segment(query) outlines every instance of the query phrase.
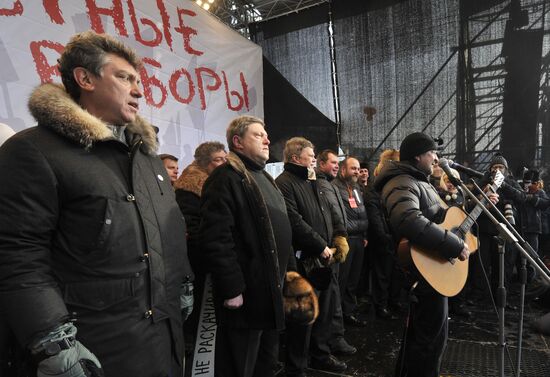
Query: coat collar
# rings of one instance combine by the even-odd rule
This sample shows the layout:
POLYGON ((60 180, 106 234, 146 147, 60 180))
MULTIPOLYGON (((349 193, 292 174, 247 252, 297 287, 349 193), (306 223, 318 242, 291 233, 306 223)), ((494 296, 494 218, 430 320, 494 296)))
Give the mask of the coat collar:
POLYGON ((209 175, 194 162, 186 167, 180 176, 175 183, 174 188, 177 189, 182 189, 186 191, 191 192, 195 194, 199 197, 201 197, 202 188, 205 182, 209 175))
POLYGON ((304 180, 308 180, 312 181, 316 180, 316 174, 315 170, 310 168, 292 163, 288 162, 284 164, 284 170, 304 180))
POLYGON ((234 170, 242 176, 250 183, 252 182, 252 179, 248 170, 239 155, 231 151, 226 155, 227 162, 234 170))
MULTIPOLYGON (((60 135, 77 143, 86 149, 90 149, 97 142, 113 139, 112 133, 104 122, 87 111, 71 98, 62 85, 58 84, 47 83, 36 88, 31 94, 28 104, 29 110, 40 126, 49 128, 60 135)), ((139 135, 143 141, 142 147, 147 154, 155 155, 158 148, 158 143, 155 128, 141 117, 137 116, 134 122, 126 124, 126 130, 133 135, 139 135)))

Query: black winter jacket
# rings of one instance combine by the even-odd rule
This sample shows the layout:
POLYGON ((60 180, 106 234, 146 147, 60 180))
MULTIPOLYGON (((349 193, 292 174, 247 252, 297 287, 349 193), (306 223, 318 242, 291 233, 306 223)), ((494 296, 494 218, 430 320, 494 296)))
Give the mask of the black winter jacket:
POLYGON ((301 250, 301 260, 310 257, 318 257, 327 246, 331 246, 333 236, 335 235, 334 226, 339 226, 337 234, 344 234, 343 224, 334 224, 331 213, 331 207, 326 196, 320 189, 316 180, 308 180, 308 171, 306 167, 290 163, 285 163, 283 172, 277 177, 276 182, 284 197, 292 228, 294 250, 301 250))
POLYGON ((338 190, 346 211, 346 222, 347 226, 346 228, 348 237, 358 237, 363 239, 367 239, 368 219, 364 201, 363 194, 359 186, 356 184, 349 188, 346 182, 341 179, 341 177, 338 177, 331 182, 338 190), (355 200, 356 208, 352 208, 350 204, 350 192, 355 200))
POLYGON ((185 219, 187 227, 187 238, 189 259, 194 272, 203 276, 204 272, 200 270, 200 242, 199 237, 200 215, 200 200, 203 186, 208 176, 206 172, 193 162, 192 164, 186 167, 174 185, 177 203, 185 219))
POLYGON ((34 91, 29 102, 29 107, 39 126, 19 132, 5 143, 0 151, 0 306, 19 342, 24 347, 70 317, 76 319, 77 338, 97 356, 108 376, 151 376, 166 375, 172 366, 159 364, 157 339, 170 333, 176 348, 173 357, 180 360, 183 355, 179 301, 180 285, 190 272, 185 245, 185 223, 177 205, 166 171, 155 153, 157 143, 154 128, 138 117, 134 123, 127 125, 126 134, 129 146, 113 139, 111 131, 101 120, 84 111, 69 96, 61 86, 46 83, 34 91), (160 325, 160 321, 169 321, 169 326, 160 325))
POLYGON ((387 214, 392 232, 396 239, 406 238, 421 247, 439 252, 445 258, 457 258, 465 244, 458 236, 436 225, 443 220, 445 211, 441 204, 438 194, 424 173, 409 163, 390 161, 383 168, 375 182, 376 190, 381 191, 383 204, 387 214))
MULTIPOLYGON (((520 229, 520 218, 519 213, 517 210, 522 201, 521 196, 515 194, 522 191, 518 183, 514 180, 512 176, 506 176, 504 181, 501 187, 498 191, 499 197, 499 201, 496 205, 497 209, 504 215, 506 204, 512 205, 514 220, 516 223, 517 229, 520 229), (504 186, 509 187, 511 191, 504 189, 504 186)), ((493 235, 498 235, 499 233, 497 229, 490 219, 482 212, 477 221, 478 228, 478 232, 493 235)), ((490 182, 490 174, 486 172, 486 176, 478 181, 478 185, 482 188, 490 182)), ((497 215, 494 212, 493 215, 497 215)))
MULTIPOLYGON (((519 205, 519 213, 520 217, 521 227, 523 233, 533 233, 542 234, 542 229, 543 211, 530 204, 524 205, 519 205)), ((548 199, 548 198, 544 190, 538 190, 537 192, 530 194, 536 197, 539 201, 542 200, 548 199)))
MULTIPOLYGON (((330 183, 335 179, 333 177, 318 170, 316 170, 316 176, 317 184, 321 193, 325 195, 326 198, 331 206, 331 212, 333 217, 333 221, 336 225, 336 232, 340 234, 342 226, 345 230, 347 224, 346 215, 346 210, 339 193, 337 188, 330 183), (339 225, 343 223, 343 226, 339 225)), ((342 235, 347 236, 347 233, 342 235)))
POLYGON ((368 186, 365 192, 365 205, 369 223, 368 231, 369 247, 371 250, 382 251, 392 255, 395 251, 395 241, 393 238, 387 222, 385 212, 382 205, 380 192, 376 191, 372 184, 368 186))
POLYGON ((543 217, 547 214, 543 212, 546 211, 550 208, 550 200, 544 190, 540 190, 533 194, 529 194, 519 188, 519 186, 504 183, 501 187, 499 192, 514 202, 520 209, 521 217, 521 226, 524 233, 540 233, 545 234, 545 228, 549 225, 544 221, 549 221, 543 217))
MULTIPOLYGON (((202 269, 212 274, 217 321, 224 326, 239 328, 262 329, 284 329, 284 317, 282 293, 282 285, 287 268, 296 269, 291 243, 291 229, 289 223, 281 224, 289 238, 280 242, 285 245, 278 249, 266 203, 257 184, 240 156, 230 151, 227 163, 215 169, 205 182, 202 192, 200 214, 200 236, 202 269), (243 294, 244 305, 235 311, 223 307, 223 301, 243 294)), ((285 217, 286 211, 283 198, 270 175, 266 171, 261 171, 272 183, 285 217)))

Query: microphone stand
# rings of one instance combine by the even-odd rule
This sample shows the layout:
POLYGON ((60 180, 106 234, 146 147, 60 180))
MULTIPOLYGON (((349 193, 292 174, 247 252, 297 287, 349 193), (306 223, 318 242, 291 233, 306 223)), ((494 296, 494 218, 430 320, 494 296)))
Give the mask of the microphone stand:
MULTIPOLYGON (((521 266, 518 272, 521 286, 520 293, 520 309, 518 325, 518 339, 516 373, 516 377, 519 377, 521 372, 521 360, 523 331, 524 309, 525 292, 527 280, 526 264, 527 260, 538 270, 542 277, 548 283, 550 283, 550 271, 540 259, 530 244, 525 241, 492 202, 489 201, 489 205, 506 225, 508 230, 513 235, 516 240, 513 244, 521 253, 521 266)), ((499 239, 499 285, 497 291, 497 305, 499 314, 499 340, 501 347, 505 346, 504 329, 504 320, 500 315, 504 315, 504 309, 506 305, 506 290, 504 286, 504 250, 505 244, 502 244, 503 239, 499 239)), ((482 190, 472 179, 471 182, 486 199, 486 197, 482 190)), ((503 360, 503 349, 500 355, 503 360)), ((499 230, 500 237, 503 234, 499 230)))
MULTIPOLYGON (((478 185, 477 185, 472 178, 470 181, 479 191, 488 202, 489 207, 493 209, 503 223, 502 225, 507 227, 507 230, 516 238, 518 243, 513 243, 516 247, 529 262, 541 275, 544 280, 550 285, 550 271, 538 256, 538 255, 527 241, 525 241, 513 226, 508 221, 505 217, 491 201, 487 197, 478 185)), ((477 199, 473 193, 464 186, 468 192, 468 195, 478 204, 482 203, 477 199)), ((491 215, 492 222, 499 221, 491 215)), ((486 208, 484 208, 484 212, 489 215, 487 212, 490 211, 486 208)), ((460 183, 461 187, 464 185, 461 181, 460 183)))
POLYGON ((504 283, 504 261, 505 243, 507 241, 514 245, 523 255, 537 270, 546 281, 550 284, 550 274, 543 270, 540 266, 519 243, 518 240, 521 239, 522 243, 526 243, 517 232, 508 222, 502 214, 483 192, 476 183, 472 181, 490 207, 495 210, 503 221, 503 224, 496 219, 491 212, 471 191, 459 178, 454 177, 450 170, 448 164, 439 164, 456 187, 460 186, 470 199, 479 206, 496 227, 499 233, 499 285, 497 293, 499 324, 499 341, 500 351, 498 361, 499 376, 504 377, 504 353, 506 345, 505 336, 505 325, 504 321, 506 294, 504 283))

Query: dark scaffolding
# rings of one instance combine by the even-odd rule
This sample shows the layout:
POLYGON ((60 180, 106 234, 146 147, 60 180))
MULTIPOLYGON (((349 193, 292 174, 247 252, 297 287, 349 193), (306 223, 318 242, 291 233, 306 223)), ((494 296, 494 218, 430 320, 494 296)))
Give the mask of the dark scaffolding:
MULTIPOLYGON (((515 29, 540 31, 544 37, 542 43, 539 99, 532 158, 524 163, 533 166, 541 166, 550 162, 549 124, 550 112, 548 83, 550 42, 548 38, 549 22, 547 18, 550 0, 498 1, 421 0, 380 2, 350 1, 332 1, 333 26, 341 125, 341 146, 344 151, 364 159, 375 159, 382 148, 397 148, 404 136, 412 131, 422 131, 444 139, 445 156, 471 161, 482 169, 493 152, 501 150, 504 88, 508 72, 502 51, 507 21, 513 18, 519 3, 520 19, 527 22, 515 29)), ((312 103, 330 119, 335 120, 329 36, 327 32, 329 4, 318 6, 293 15, 251 25, 251 38, 263 47, 265 55, 282 74, 312 103)))

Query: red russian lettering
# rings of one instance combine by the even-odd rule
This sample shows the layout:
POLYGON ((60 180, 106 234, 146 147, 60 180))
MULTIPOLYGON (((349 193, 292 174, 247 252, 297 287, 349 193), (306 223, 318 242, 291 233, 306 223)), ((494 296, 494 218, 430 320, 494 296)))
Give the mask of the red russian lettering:
POLYGON ((165 6, 163 0, 157 0, 157 6, 159 10, 161 17, 162 20, 165 39, 171 51, 173 51, 172 46, 172 39, 171 30, 170 19, 165 6))
POLYGON ((183 68, 175 71, 171 76, 169 83, 170 90, 174 98, 179 102, 185 104, 189 104, 192 100, 195 94, 195 86, 192 80, 191 76, 189 72, 183 68), (177 89, 178 82, 181 76, 185 76, 188 84, 188 93, 187 97, 182 97, 179 93, 177 89))
POLYGON ((213 78, 215 83, 213 84, 206 85, 206 89, 213 91, 218 89, 221 85, 221 81, 219 77, 212 69, 204 67, 200 67, 195 69, 196 74, 197 78, 198 88, 201 104, 201 108, 202 110, 206 109, 206 105, 204 85, 202 73, 206 73, 213 78))
POLYGON ((249 98, 248 93, 248 85, 245 78, 244 74, 241 71, 240 73, 240 79, 243 90, 243 94, 245 105, 248 111, 249 110, 250 110, 249 98))
POLYGON ((59 0, 43 0, 43 6, 46 12, 49 16, 52 22, 53 22, 60 25, 64 24, 64 19, 62 15, 62 13, 59 6, 59 0))
POLYGON ((151 65, 157 68, 161 68, 161 64, 155 60, 150 58, 143 58, 144 65, 140 71, 141 78, 144 90, 144 94, 147 104, 157 108, 161 108, 164 104, 166 100, 167 96, 167 91, 166 87, 162 84, 160 80, 154 76, 149 76, 145 68, 145 64, 151 65), (154 101, 152 90, 151 86, 155 86, 160 90, 161 94, 161 100, 157 102, 154 101))
POLYGON ((248 95, 248 87, 245 80, 244 75, 241 71, 240 76, 240 80, 243 90, 242 96, 238 91, 234 90, 230 91, 227 78, 225 71, 222 71, 224 85, 226 97, 227 105, 230 110, 236 111, 240 111, 245 104, 247 110, 249 110, 248 95), (232 105, 231 96, 237 97, 237 105, 232 105))
POLYGON ((132 25, 134 29, 134 35, 136 40, 146 46, 153 47, 157 46, 161 43, 162 39, 162 33, 156 25, 154 21, 146 18, 140 18, 139 21, 143 24, 150 27, 153 31, 155 36, 153 40, 146 40, 142 37, 132 0, 128 0, 128 8, 132 25))
POLYGON ((183 37, 183 46, 186 52, 194 55, 201 56, 204 52, 192 48, 190 44, 191 36, 198 34, 196 29, 184 25, 183 15, 188 15, 194 17, 196 16, 196 13, 190 10, 177 8, 178 15, 179 21, 179 27, 175 28, 176 31, 181 33, 183 37))
POLYGON ((114 25, 116 28, 119 35, 124 36, 128 36, 124 21, 124 17, 122 5, 121 0, 113 0, 113 7, 109 8, 104 8, 96 6, 95 0, 86 0, 86 5, 88 14, 91 24, 91 28, 97 33, 104 33, 104 30, 101 19, 100 15, 106 15, 112 17, 114 25))
POLYGON ((16 0, 13 4, 13 6, 11 9, 5 8, 0 8, 0 16, 15 16, 22 15, 23 11, 23 5, 22 5, 20 0, 16 0))
POLYGON ((30 43, 30 50, 34 60, 36 67, 36 69, 42 83, 52 82, 52 76, 59 76, 59 72, 57 68, 57 64, 51 65, 48 62, 46 57, 42 51, 42 48, 48 48, 56 51, 60 54, 64 51, 64 47, 61 43, 45 40, 40 41, 34 41, 30 43))

